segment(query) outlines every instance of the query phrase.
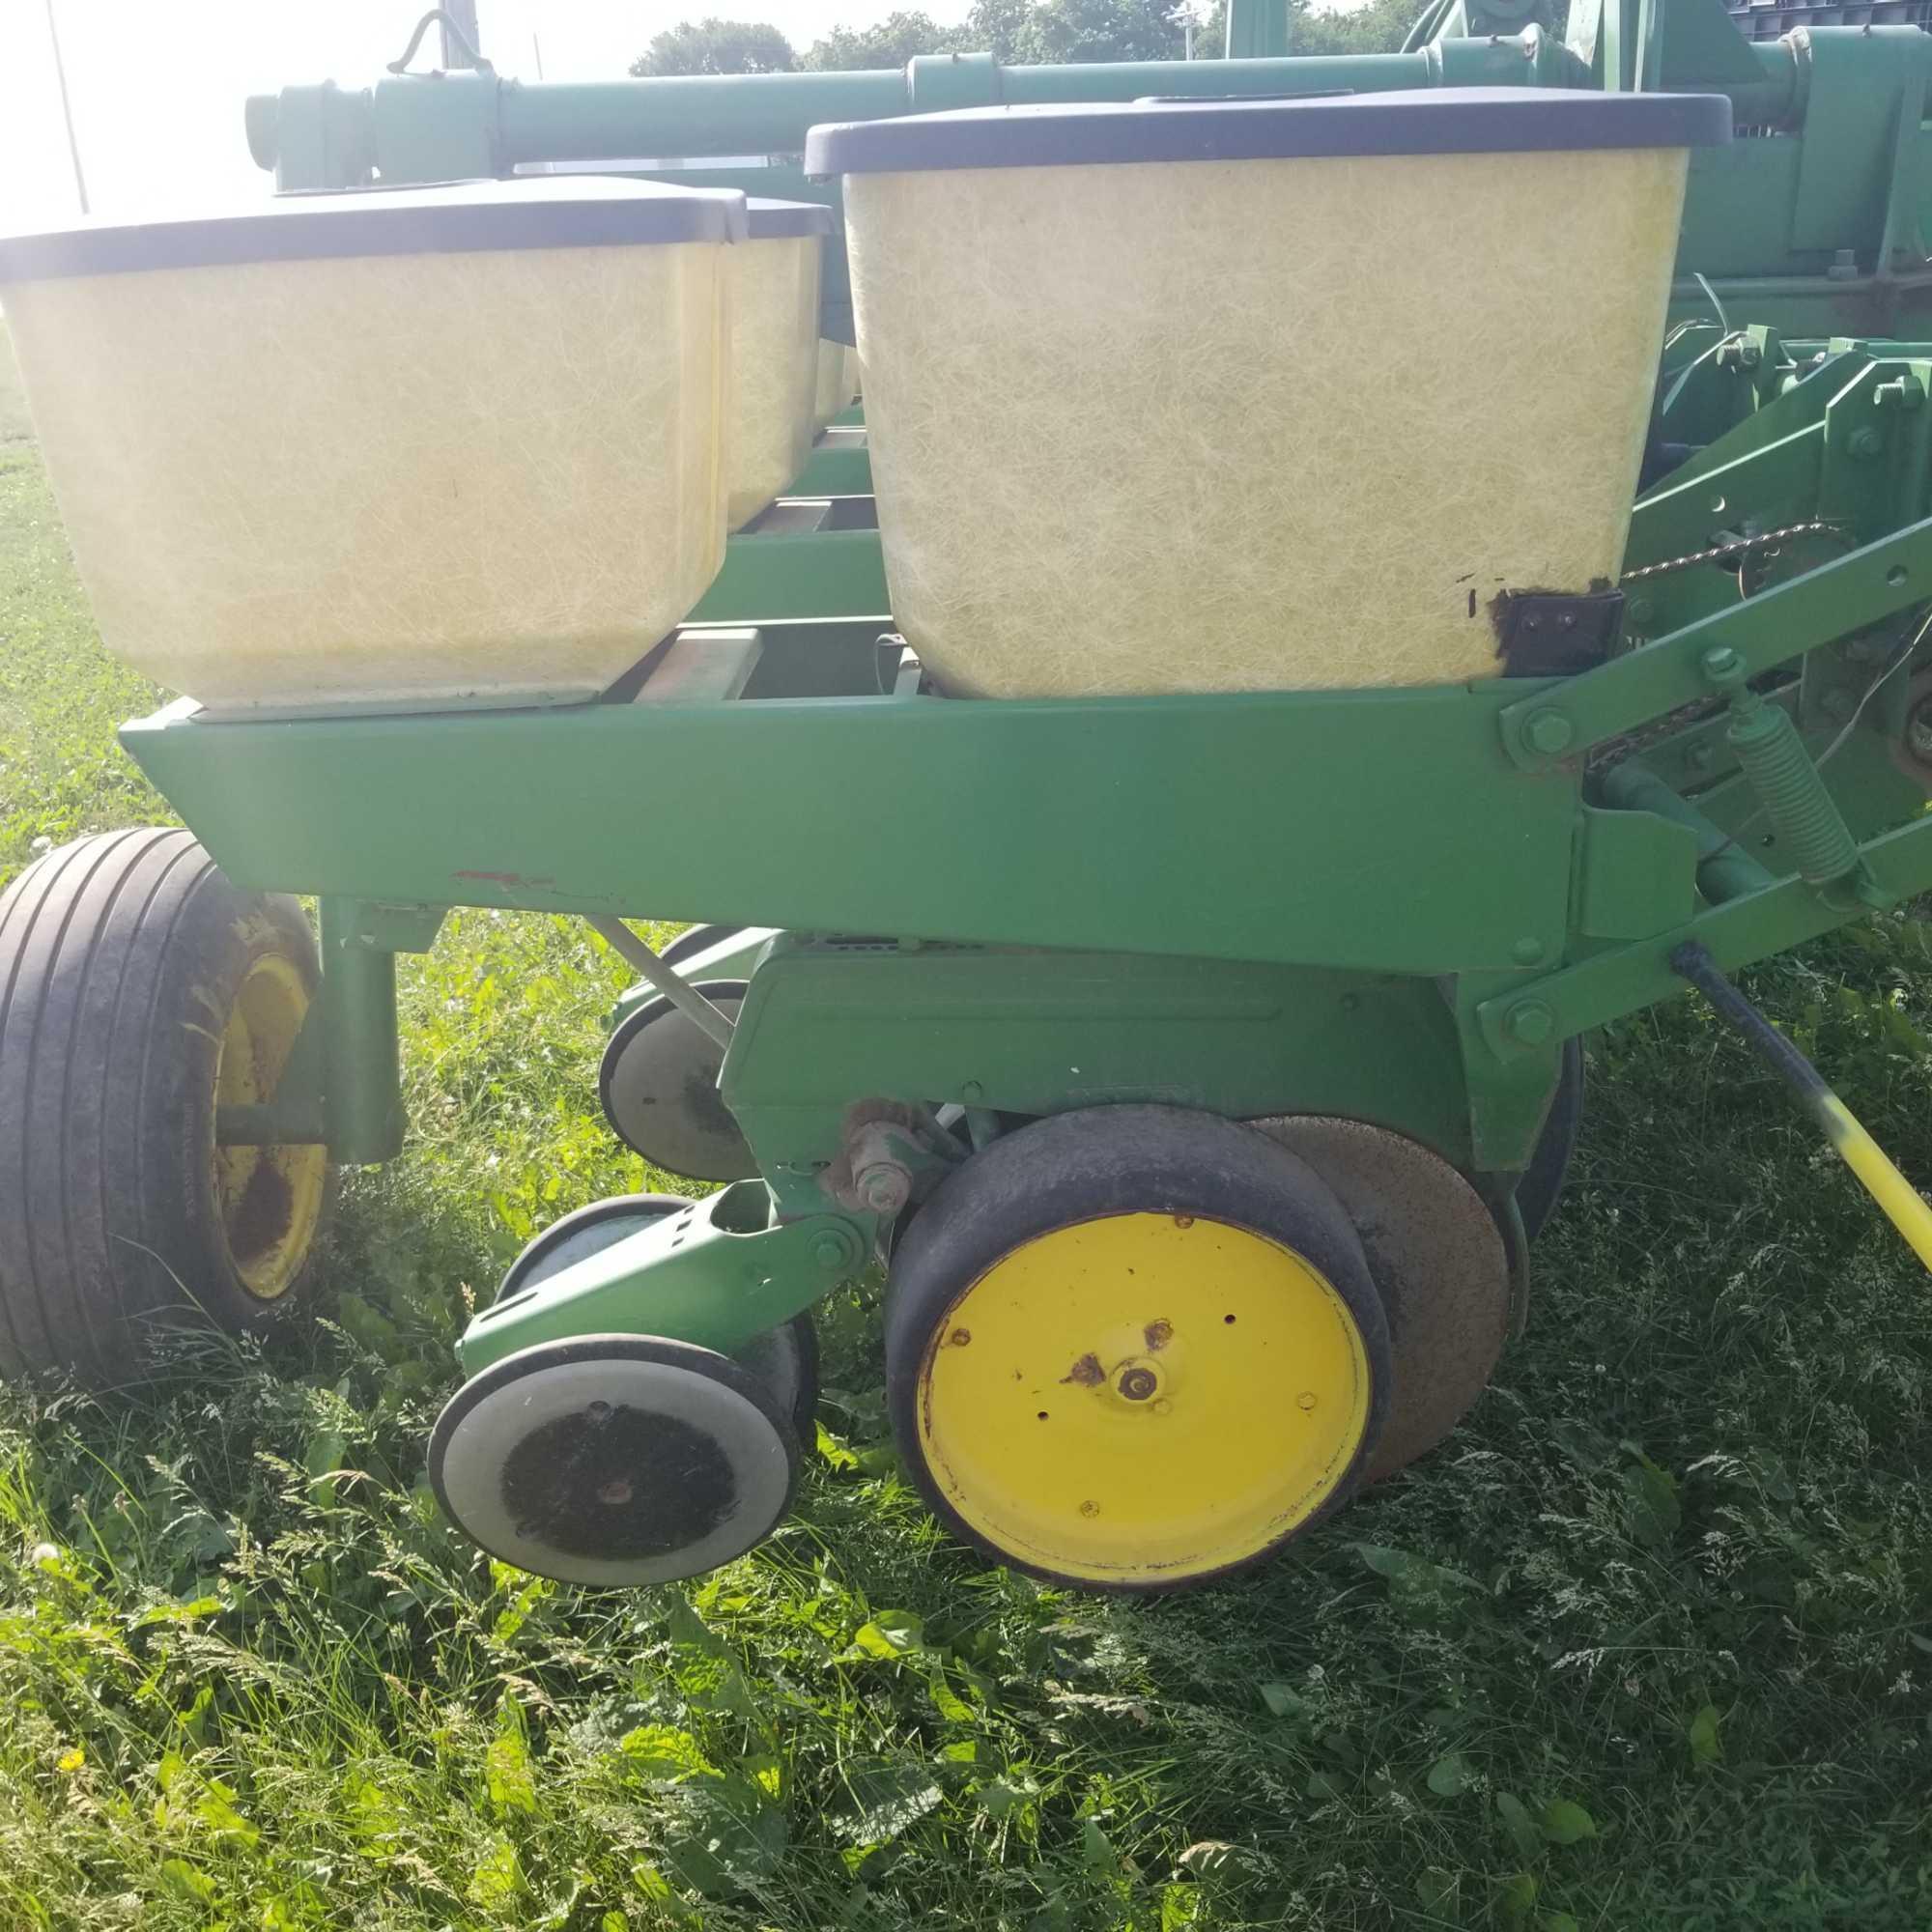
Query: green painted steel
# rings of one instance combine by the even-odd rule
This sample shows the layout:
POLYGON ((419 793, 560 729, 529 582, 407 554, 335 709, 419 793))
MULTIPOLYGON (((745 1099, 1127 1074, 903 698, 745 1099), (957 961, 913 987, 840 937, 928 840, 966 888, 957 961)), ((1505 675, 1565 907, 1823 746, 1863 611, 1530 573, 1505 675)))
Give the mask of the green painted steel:
POLYGON ((345 1165, 375 1164, 390 1159, 402 1149, 406 1124, 400 1086, 394 950, 367 943, 359 906, 354 899, 324 895, 320 908, 321 947, 324 969, 324 1091, 331 1158, 345 1165))
POLYGON ((815 448, 798 478, 789 486, 786 494, 795 497, 866 497, 873 493, 868 450, 862 440, 835 437, 823 439, 815 448))
POLYGON ((883 1098, 903 1104, 953 1103, 1029 1117, 1124 1101, 1172 1101, 1243 1119, 1288 1112, 1332 1113, 1378 1122, 1424 1141, 1459 1166, 1470 1165, 1463 1055, 1453 1012, 1434 980, 1174 956, 948 947, 857 947, 790 936, 779 942, 753 979, 720 1084, 766 1172, 808 1167, 837 1155, 846 1110, 856 1101, 883 1098))
POLYGON ((625 704, 287 723, 204 724, 166 714, 124 728, 123 743, 239 883, 392 900, 644 915, 1013 944, 1256 959, 1432 974, 1559 956, 1564 937, 1577 777, 1572 768, 1520 772, 1502 753, 1498 718, 1522 687, 1492 679, 1473 688, 997 702, 928 698, 775 699, 665 708, 625 704), (703 800, 703 838, 691 837, 693 800, 703 800), (586 828, 617 826, 637 836, 589 836, 586 828))
POLYGON ((468 1376, 523 1348, 584 1333, 643 1333, 673 1336, 727 1352, 795 1315, 865 1265, 876 1233, 873 1217, 831 1210, 777 1221, 762 1182, 738 1183, 481 1311, 469 1323, 458 1347, 468 1376))
POLYGON ((724 566, 688 620, 695 624, 758 624, 824 618, 874 616, 887 621, 891 610, 878 531, 859 529, 764 535, 753 533, 728 537, 724 566))

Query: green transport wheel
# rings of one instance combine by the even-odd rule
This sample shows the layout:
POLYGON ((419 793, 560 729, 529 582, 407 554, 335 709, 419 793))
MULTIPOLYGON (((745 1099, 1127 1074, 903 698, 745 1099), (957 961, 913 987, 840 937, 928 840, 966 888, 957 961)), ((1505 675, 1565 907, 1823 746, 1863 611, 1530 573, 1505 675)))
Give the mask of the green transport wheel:
MULTIPOLYGON (((599 1098, 609 1123, 623 1142, 661 1172, 692 1179, 720 1182, 753 1178, 759 1169, 718 1087, 724 1049, 662 994, 634 1009, 611 1033, 599 1066, 599 1098)), ((726 1019, 735 1020, 748 987, 744 980, 717 980, 697 983, 693 989, 716 1006, 726 1019)))
POLYGON ((296 899, 238 891, 186 831, 147 829, 87 837, 37 859, 0 897, 0 1369, 9 1374, 60 1370, 96 1383, 138 1376, 163 1329, 192 1324, 256 1330, 298 1299, 331 1184, 327 1150, 319 1145, 220 1148, 215 1143, 216 1106, 270 1102, 320 983, 316 941, 296 899))
POLYGON ((1001 1561, 1050 1579, 1119 1592, 1154 1593, 1212 1579, 1257 1563, 1342 1505, 1371 1464, 1388 1403, 1392 1371, 1385 1315, 1363 1245, 1341 1201, 1311 1165, 1246 1124, 1180 1108, 1116 1104, 1048 1118, 1000 1139, 954 1169, 915 1219, 892 1259, 886 1317, 887 1399, 900 1453, 929 1503, 949 1527, 1001 1561))
POLYGON ((505 1356, 464 1384, 444 1408, 430 1438, 429 1472, 438 1502, 454 1524, 494 1557, 531 1573, 580 1584, 648 1586, 696 1576, 742 1556, 775 1529, 790 1507, 802 1459, 792 1423, 762 1378, 726 1355, 662 1337, 603 1334, 540 1344, 505 1356))
MULTIPOLYGON (((566 1214, 532 1238, 510 1264, 497 1295, 500 1301, 623 1239, 665 1216, 688 1211, 695 1203, 677 1195, 641 1193, 606 1198, 566 1214)), ((819 1358, 814 1326, 809 1311, 758 1335, 733 1352, 733 1359, 762 1378, 803 1444, 814 1441, 819 1358)))

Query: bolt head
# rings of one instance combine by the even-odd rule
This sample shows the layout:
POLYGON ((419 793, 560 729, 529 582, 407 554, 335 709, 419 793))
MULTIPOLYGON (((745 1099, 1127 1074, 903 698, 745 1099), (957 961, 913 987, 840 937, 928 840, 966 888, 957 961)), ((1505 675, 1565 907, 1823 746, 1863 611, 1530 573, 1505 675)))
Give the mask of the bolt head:
POLYGON ((1543 961, 1546 952, 1543 942, 1533 935, 1524 935, 1514 942, 1511 951, 1513 960, 1519 965, 1533 966, 1543 961))
POLYGON ((1524 729, 1525 741, 1533 751, 1542 755, 1554 755, 1569 748, 1575 735, 1573 724, 1564 714, 1553 709, 1544 709, 1533 713, 1527 721, 1524 729))
POLYGON ((1882 432, 1872 425, 1865 425, 1853 432, 1847 441, 1847 451, 1854 459, 1868 460, 1876 456, 1883 450, 1884 442, 1882 432))
POLYGON ((1718 681, 1727 679, 1737 674, 1742 669, 1742 661, 1737 651, 1729 645, 1717 645, 1706 651, 1701 660, 1702 670, 1708 679, 1718 681))
POLYGON ((1555 1014, 1546 1003, 1535 1000, 1525 1000, 1519 1003, 1510 1009, 1505 1022, 1505 1031, 1511 1039, 1522 1045, 1539 1045, 1550 1038, 1555 1029, 1555 1014))
POLYGON ((828 1269, 839 1269, 848 1265, 852 1258, 852 1251, 848 1243, 836 1233, 829 1230, 815 1236, 811 1248, 812 1259, 821 1266, 828 1269))
POLYGON ((1158 1378, 1152 1370, 1144 1366, 1132 1366, 1121 1373, 1117 1385, 1120 1394, 1129 1402, 1145 1402, 1153 1397, 1158 1388, 1158 1378))

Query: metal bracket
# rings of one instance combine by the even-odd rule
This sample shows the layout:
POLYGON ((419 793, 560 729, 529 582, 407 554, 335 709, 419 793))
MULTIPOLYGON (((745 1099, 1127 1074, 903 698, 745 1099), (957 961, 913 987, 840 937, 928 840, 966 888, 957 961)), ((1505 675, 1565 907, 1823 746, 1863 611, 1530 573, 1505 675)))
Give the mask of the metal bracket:
POLYGON ((1932 596, 1932 519, 1925 519, 1736 606, 1692 622, 1642 649, 1506 707, 1497 717, 1505 753, 1521 770, 1540 773, 1574 754, 1711 695, 1707 662, 1714 649, 1730 651, 1747 678, 1932 596))
POLYGON ((827 1212, 788 1221, 774 1220, 770 1193, 760 1180, 740 1181, 674 1215, 668 1216, 476 1314, 457 1347, 466 1376, 534 1344, 595 1333, 665 1335, 728 1352, 793 1317, 866 1264, 876 1231, 872 1217, 827 1212))
POLYGON ((1571 676, 1595 668, 1609 659, 1620 631, 1624 599, 1620 591, 1578 594, 1504 590, 1496 601, 1496 620, 1506 675, 1520 677, 1571 676))

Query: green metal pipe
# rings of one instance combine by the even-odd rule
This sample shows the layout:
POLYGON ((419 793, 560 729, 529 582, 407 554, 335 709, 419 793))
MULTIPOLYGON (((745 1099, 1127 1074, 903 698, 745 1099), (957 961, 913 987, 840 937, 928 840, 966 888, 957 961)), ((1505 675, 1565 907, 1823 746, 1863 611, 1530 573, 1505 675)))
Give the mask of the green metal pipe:
POLYGON ((394 1157, 404 1143, 405 1117, 401 1098, 394 952, 365 943, 356 900, 324 896, 320 904, 323 963, 324 1089, 331 1158, 344 1165, 376 1164, 394 1157))
POLYGON ((504 83, 497 93, 498 160, 504 164, 615 157, 786 153, 801 149, 808 128, 822 123, 893 117, 913 111, 906 71, 666 76, 599 83, 504 83))
POLYGON ((1619 810, 1649 811, 1690 829, 1697 838, 1697 885, 1708 902, 1717 905, 1773 884, 1773 874, 1736 844, 1734 839, 1638 760, 1627 759, 1604 773, 1601 782, 1604 802, 1619 810))
POLYGON ((296 86, 247 101, 246 126, 251 154, 287 188, 347 185, 372 164, 386 181, 436 179, 453 167, 507 173, 517 165, 592 159, 796 154, 811 125, 1001 103, 1131 99, 1151 96, 1242 96, 1511 84, 1589 86, 1589 71, 1566 46, 1538 33, 1436 43, 1412 54, 1004 67, 987 54, 921 56, 901 70, 741 75, 658 76, 594 83, 527 83, 477 74, 388 76, 364 91, 296 86))

